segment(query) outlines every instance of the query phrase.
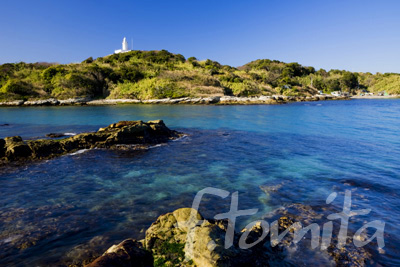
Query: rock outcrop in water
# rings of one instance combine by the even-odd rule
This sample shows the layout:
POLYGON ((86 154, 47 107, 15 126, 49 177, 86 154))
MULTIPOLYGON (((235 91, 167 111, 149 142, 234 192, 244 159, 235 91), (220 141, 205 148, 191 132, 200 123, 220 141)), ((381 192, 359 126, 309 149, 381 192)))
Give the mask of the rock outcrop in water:
POLYGON ((1 163, 13 161, 18 161, 42 159, 50 158, 83 149, 102 148, 120 148, 125 146, 142 148, 151 145, 162 143, 179 136, 178 132, 168 129, 162 120, 146 122, 140 121, 123 121, 109 125, 108 127, 102 128, 95 132, 79 134, 68 138, 52 140, 50 139, 30 140, 24 141, 21 137, 17 136, 0 139, 0 159, 1 163))
POLYGON ((227 227, 227 221, 221 220, 206 220, 196 211, 190 208, 182 208, 173 212, 162 215, 154 222, 146 232, 146 237, 140 243, 129 239, 124 241, 120 244, 112 247, 100 257, 86 267, 131 266, 200 266, 204 267, 219 266, 268 266, 269 254, 264 252, 263 244, 246 250, 240 249, 238 245, 239 234, 235 233, 235 240, 234 245, 227 249, 224 248, 225 238, 227 227), (121 247, 125 247, 123 252, 119 258, 114 255, 110 255, 111 251, 119 250, 121 247), (146 264, 142 263, 148 258, 144 251, 150 251, 154 260, 151 264, 146 260, 146 264), (128 249, 124 246, 129 245, 128 249))
POLYGON ((243 229, 241 233, 234 233, 233 245, 227 249, 224 248, 228 224, 226 220, 206 220, 195 210, 188 208, 182 208, 170 213, 162 215, 147 229, 144 240, 138 241, 129 238, 118 245, 114 245, 87 267, 132 266, 200 266, 204 267, 223 266, 273 266, 277 265, 294 266, 293 257, 296 257, 297 263, 302 263, 301 257, 310 258, 315 258, 317 265, 332 266, 364 266, 369 262, 371 255, 365 249, 352 247, 350 243, 345 247, 339 250, 334 248, 334 243, 325 252, 318 250, 298 250, 293 244, 293 236, 294 232, 290 227, 295 222, 303 222, 320 216, 308 206, 297 204, 282 210, 278 210, 276 220, 279 234, 288 232, 278 245, 271 246, 270 233, 266 236, 261 223, 256 223, 249 229, 243 229), (244 239, 247 244, 257 244, 247 249, 241 249, 238 244, 244 232, 248 232, 244 239), (290 214, 295 211, 296 215, 290 214))

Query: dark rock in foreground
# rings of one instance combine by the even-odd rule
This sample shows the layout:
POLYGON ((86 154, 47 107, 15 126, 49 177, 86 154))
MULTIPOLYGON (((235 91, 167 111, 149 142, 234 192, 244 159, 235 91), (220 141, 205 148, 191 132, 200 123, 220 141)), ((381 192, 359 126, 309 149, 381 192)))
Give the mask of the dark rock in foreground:
POLYGON ((123 121, 109 125, 108 127, 102 128, 96 132, 79 134, 69 138, 54 140, 44 140, 46 139, 24 141, 21 137, 17 136, 0 139, 0 161, 3 163, 11 161, 30 160, 43 159, 50 158, 83 149, 102 148, 114 148, 123 145, 133 145, 143 147, 150 145, 162 143, 179 136, 178 132, 168 129, 162 120, 150 121, 146 123, 142 121, 123 121))

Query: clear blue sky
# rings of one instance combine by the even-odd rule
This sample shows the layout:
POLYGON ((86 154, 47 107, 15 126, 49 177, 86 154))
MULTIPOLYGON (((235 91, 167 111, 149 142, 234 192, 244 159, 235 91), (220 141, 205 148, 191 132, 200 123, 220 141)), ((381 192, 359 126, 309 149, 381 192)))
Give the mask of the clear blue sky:
POLYGON ((65 63, 82 61, 90 56, 97 57, 107 55, 120 48, 122 39, 125 35, 129 41, 133 38, 134 49, 145 50, 158 50, 165 49, 175 53, 180 53, 187 57, 194 56, 200 59, 211 59, 234 66, 239 66, 256 59, 262 58, 275 59, 287 62, 298 62, 304 65, 328 69, 345 69, 353 71, 388 72, 400 72, 400 1, 371 0, 341 0, 323 1, 243 0, 239 1, 233 0, 194 0, 128 1, 118 0, 0 0, 0 63, 21 61, 30 62, 44 61, 65 63))

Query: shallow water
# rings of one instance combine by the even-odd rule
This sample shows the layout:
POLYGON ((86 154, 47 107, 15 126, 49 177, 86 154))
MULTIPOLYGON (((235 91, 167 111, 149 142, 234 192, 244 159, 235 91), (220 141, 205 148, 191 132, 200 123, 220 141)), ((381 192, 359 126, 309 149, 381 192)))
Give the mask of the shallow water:
MULTIPOLYGON (((258 208, 256 216, 239 218, 237 228, 278 208, 297 203, 314 206, 325 205, 337 211, 342 209, 344 190, 352 190, 353 209, 368 208, 372 210, 368 215, 355 217, 349 228, 354 232, 364 223, 376 220, 385 221, 385 248, 380 253, 375 245, 373 255, 374 264, 400 265, 398 251, 400 232, 397 226, 400 219, 400 135, 400 100, 354 100, 341 101, 304 102, 277 106, 189 106, 136 105, 89 107, 54 107, 0 108, 0 124, 11 124, 0 128, 0 137, 20 135, 24 138, 37 138, 51 132, 72 133, 91 131, 120 120, 144 120, 163 119, 168 127, 187 133, 188 137, 140 152, 97 150, 84 151, 51 160, 18 167, 3 168, 0 172, 0 252, 0 265, 33 266, 61 266, 88 256, 94 248, 99 254, 113 244, 129 237, 142 238, 145 230, 159 215, 181 207, 191 206, 195 193, 206 187, 215 187, 233 192, 239 191, 239 209, 258 208), (328 206, 324 202, 331 192, 338 192, 340 197, 328 206), (260 187, 278 185, 279 189, 267 195, 260 187)), ((207 218, 229 210, 229 201, 207 196, 200 210, 207 218)), ((315 259, 311 259, 303 264, 315 263, 315 259)))

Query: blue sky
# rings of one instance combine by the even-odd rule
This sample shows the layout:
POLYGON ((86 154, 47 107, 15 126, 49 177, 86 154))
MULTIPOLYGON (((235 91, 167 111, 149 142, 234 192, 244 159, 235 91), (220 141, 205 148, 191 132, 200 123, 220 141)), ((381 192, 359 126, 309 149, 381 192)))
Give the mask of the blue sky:
POLYGON ((257 1, 215 0, 134 1, 102 0, 0 0, 0 63, 25 61, 30 62, 44 61, 65 63, 82 61, 90 56, 97 57, 107 55, 120 48, 122 39, 125 35, 130 43, 133 38, 134 49, 145 50, 158 50, 165 49, 175 53, 180 53, 187 57, 194 56, 200 59, 212 59, 228 65, 239 66, 256 59, 262 58, 275 59, 287 62, 297 62, 301 64, 318 68, 376 72, 400 72, 400 1, 338 0, 332 1, 296 0, 292 1, 272 0, 257 1))

